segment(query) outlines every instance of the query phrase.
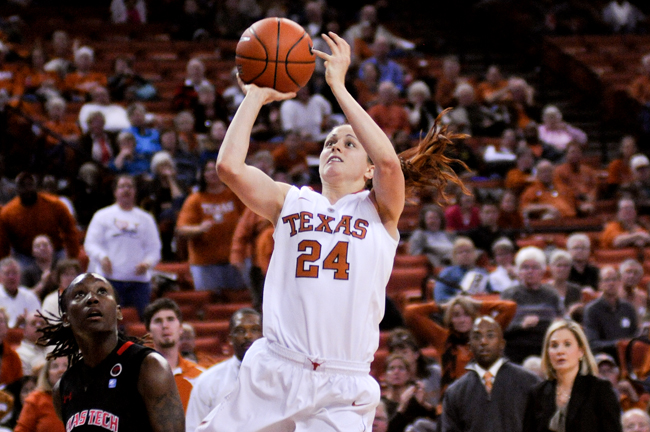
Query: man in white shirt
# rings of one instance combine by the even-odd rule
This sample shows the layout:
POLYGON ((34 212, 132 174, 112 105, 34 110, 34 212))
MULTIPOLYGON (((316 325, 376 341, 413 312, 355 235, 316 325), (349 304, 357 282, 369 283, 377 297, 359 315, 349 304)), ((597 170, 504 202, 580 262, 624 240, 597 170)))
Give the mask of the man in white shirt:
POLYGON ((515 247, 512 241, 506 237, 502 237, 495 241, 492 247, 495 263, 497 266, 489 275, 489 281, 493 291, 497 292, 501 292, 508 288, 518 285, 519 283, 514 262, 514 257, 515 247))
POLYGON ((128 175, 119 175, 116 180, 114 191, 116 203, 97 211, 89 224, 85 239, 84 247, 89 259, 88 271, 100 274, 109 280, 118 294, 122 306, 135 306, 141 318, 150 299, 151 291, 151 269, 161 260, 161 240, 156 222, 150 214, 135 206, 136 185, 134 178, 128 175))
POLYGON ((101 112, 104 116, 105 121, 104 130, 111 132, 118 132, 132 127, 125 108, 119 104, 111 103, 109 93, 106 87, 102 87, 98 86, 90 91, 92 101, 84 104, 80 107, 78 122, 83 133, 88 132, 89 128, 88 123, 88 119, 91 113, 96 112, 101 112))
POLYGON ((0 260, 0 306, 6 310, 8 318, 8 326, 12 328, 20 326, 24 322, 27 315, 36 311, 40 308, 41 302, 33 292, 27 288, 20 286, 21 274, 20 266, 17 260, 12 257, 7 257, 0 260))
POLYGON ((303 139, 314 141, 322 141, 327 135, 324 126, 328 125, 332 111, 332 105, 327 99, 318 93, 312 95, 309 84, 297 91, 297 98, 286 100, 281 103, 280 110, 283 131, 298 131, 303 139))
POLYGON ((24 376, 33 375, 36 368, 44 365, 46 360, 47 348, 36 343, 41 335, 38 330, 45 325, 45 320, 37 313, 30 313, 26 318, 22 341, 16 350, 22 362, 24 376))
POLYGON ((194 432, 201 422, 208 414, 214 408, 221 402, 235 383, 243 357, 254 341, 262 337, 262 328, 261 315, 252 308, 242 308, 233 314, 230 321, 230 341, 234 349, 234 355, 229 359, 213 366, 199 376, 194 383, 186 413, 186 432, 194 432))

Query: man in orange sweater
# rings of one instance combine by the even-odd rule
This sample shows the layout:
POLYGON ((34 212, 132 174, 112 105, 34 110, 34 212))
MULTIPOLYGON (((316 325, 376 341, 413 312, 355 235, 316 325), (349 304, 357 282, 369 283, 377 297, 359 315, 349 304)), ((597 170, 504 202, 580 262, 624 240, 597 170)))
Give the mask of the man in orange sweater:
POLYGON ((32 262, 31 245, 36 236, 46 234, 51 240, 58 258, 62 257, 65 249, 68 258, 77 258, 80 250, 80 242, 75 220, 63 202, 56 197, 36 191, 36 179, 32 174, 22 173, 17 176, 16 182, 18 195, 0 210, 0 258, 7 256, 12 251, 18 261, 24 266, 32 262))

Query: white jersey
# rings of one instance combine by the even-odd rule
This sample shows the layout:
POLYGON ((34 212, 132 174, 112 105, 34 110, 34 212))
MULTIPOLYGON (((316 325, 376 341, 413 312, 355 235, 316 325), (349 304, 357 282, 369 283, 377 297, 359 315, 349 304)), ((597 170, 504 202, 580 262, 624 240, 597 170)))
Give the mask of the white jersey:
POLYGON ((292 187, 287 194, 274 234, 275 245, 264 287, 263 319, 264 334, 267 339, 289 349, 306 355, 313 359, 326 359, 370 363, 379 344, 379 324, 384 314, 385 290, 391 271, 398 242, 384 227, 367 191, 347 195, 333 205, 322 195, 306 187, 299 189, 292 187))

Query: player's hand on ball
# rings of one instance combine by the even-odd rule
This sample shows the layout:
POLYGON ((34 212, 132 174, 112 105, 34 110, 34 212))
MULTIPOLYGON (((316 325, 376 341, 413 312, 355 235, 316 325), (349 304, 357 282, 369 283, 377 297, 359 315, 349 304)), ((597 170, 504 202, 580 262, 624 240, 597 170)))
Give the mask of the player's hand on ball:
POLYGON ((272 102, 285 100, 290 99, 296 97, 296 92, 283 93, 271 88, 267 87, 260 87, 254 84, 245 84, 237 74, 237 79, 240 87, 245 96, 251 92, 255 92, 262 95, 264 99, 264 105, 272 102))
POLYGON ((335 84, 345 84, 345 77, 351 61, 350 53, 351 53, 349 44, 342 38, 333 32, 328 32, 330 33, 321 35, 328 45, 332 53, 331 55, 315 49, 312 50, 317 56, 325 61, 326 72, 325 75, 327 83, 331 86, 335 84))

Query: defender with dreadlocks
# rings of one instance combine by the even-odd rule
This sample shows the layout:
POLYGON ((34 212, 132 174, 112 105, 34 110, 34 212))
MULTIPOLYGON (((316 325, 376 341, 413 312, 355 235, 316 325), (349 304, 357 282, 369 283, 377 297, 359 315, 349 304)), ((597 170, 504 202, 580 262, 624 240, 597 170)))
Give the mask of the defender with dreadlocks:
POLYGON ((403 209, 407 189, 432 186, 442 192, 448 180, 459 182, 442 153, 448 140, 435 129, 414 149, 400 160, 388 138, 345 88, 345 78, 350 62, 350 46, 333 32, 322 36, 332 51, 331 55, 314 50, 325 61, 327 82, 350 123, 333 129, 327 137, 320 158, 319 169, 323 193, 274 181, 260 170, 245 163, 252 128, 262 105, 296 96, 253 85, 244 86, 245 96, 228 130, 219 153, 217 167, 220 177, 248 207, 274 224, 275 245, 264 286, 263 337, 254 342, 243 360, 235 389, 207 417, 197 431, 266 431, 347 431, 370 430, 380 395, 379 384, 369 375, 370 363, 379 344, 379 323, 384 313, 385 293, 399 239, 397 224, 403 209))
POLYGON ((184 432, 184 417, 183 408, 171 370, 165 359, 154 351, 124 338, 118 334, 118 322, 122 317, 114 289, 104 277, 93 273, 85 273, 78 276, 60 295, 59 302, 62 315, 60 320, 45 317, 50 324, 44 328, 41 341, 55 346, 49 357, 68 357, 71 365, 53 389, 53 400, 58 415, 66 427, 67 432, 101 431, 122 432, 184 432))

